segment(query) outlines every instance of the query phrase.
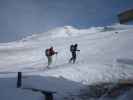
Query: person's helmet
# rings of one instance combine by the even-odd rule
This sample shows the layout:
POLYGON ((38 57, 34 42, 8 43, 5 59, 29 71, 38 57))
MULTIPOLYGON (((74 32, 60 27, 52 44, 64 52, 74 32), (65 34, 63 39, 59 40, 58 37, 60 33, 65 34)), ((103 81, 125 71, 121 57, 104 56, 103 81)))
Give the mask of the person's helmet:
POLYGON ((51 46, 50 49, 53 49, 53 46, 51 46))
POLYGON ((78 45, 76 42, 75 46, 77 47, 78 45))

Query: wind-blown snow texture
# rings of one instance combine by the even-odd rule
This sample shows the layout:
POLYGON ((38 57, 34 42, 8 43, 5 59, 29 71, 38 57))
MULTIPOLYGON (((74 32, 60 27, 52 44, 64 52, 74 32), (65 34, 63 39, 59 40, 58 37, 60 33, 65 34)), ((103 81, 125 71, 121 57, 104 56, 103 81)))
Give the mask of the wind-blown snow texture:
MULTIPOLYGON (((81 88, 87 85, 99 82, 116 82, 120 79, 125 79, 132 78, 133 74, 133 49, 132 45, 133 39, 133 25, 121 25, 117 24, 112 26, 102 27, 94 27, 86 29, 77 29, 71 26, 66 26, 57 28, 44 33, 34 34, 25 38, 21 40, 8 43, 1 43, 0 46, 0 90, 1 88, 0 98, 3 100, 17 100, 21 98, 24 100, 41 100, 42 96, 41 94, 37 95, 36 93, 29 91, 15 88, 15 82, 16 72, 21 71, 23 72, 24 76, 29 76, 28 78, 24 79, 23 83, 23 87, 32 87, 44 89, 49 90, 57 91, 57 94, 55 95, 55 99, 62 100, 68 97, 73 95, 77 95, 81 88), (44 50, 49 47, 54 46, 55 50, 59 52, 57 56, 54 56, 54 61, 50 70, 46 69, 47 61, 44 50), (69 49, 70 44, 78 42, 79 46, 80 52, 77 53, 77 60, 76 64, 68 64, 68 60, 70 59, 71 55, 69 49)), ((124 95, 124 97, 128 95, 124 95)))

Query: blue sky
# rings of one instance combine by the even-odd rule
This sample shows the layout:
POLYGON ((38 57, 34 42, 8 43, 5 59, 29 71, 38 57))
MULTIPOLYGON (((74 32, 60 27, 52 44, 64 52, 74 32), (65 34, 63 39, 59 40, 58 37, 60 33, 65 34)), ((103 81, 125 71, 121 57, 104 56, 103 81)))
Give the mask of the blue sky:
POLYGON ((133 8, 133 0, 0 0, 0 42, 7 42, 16 40, 20 39, 25 36, 31 34, 29 33, 34 33, 43 32, 56 27, 60 26, 71 25, 80 28, 88 28, 92 26, 103 26, 112 24, 117 22, 117 14, 128 9, 129 9, 133 8))

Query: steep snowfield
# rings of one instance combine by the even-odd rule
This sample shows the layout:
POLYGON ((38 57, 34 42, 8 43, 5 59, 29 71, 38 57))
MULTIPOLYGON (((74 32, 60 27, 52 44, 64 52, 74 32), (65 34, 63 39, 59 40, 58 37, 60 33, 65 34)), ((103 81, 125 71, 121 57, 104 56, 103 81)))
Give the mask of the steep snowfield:
MULTIPOLYGON (((14 77, 16 77, 16 72, 21 71, 23 72, 24 76, 30 76, 23 81, 24 87, 34 87, 49 90, 58 91, 54 99, 63 100, 63 98, 68 97, 73 95, 77 95, 81 88, 87 85, 99 82, 116 82, 120 79, 125 79, 132 78, 133 74, 133 49, 132 45, 133 37, 133 26, 116 24, 111 26, 103 27, 94 27, 86 29, 77 29, 71 26, 60 27, 47 32, 38 34, 34 34, 25 38, 21 40, 8 43, 1 43, 0 46, 0 89, 5 90, 0 96, 3 100, 9 100, 7 96, 11 97, 10 100, 16 100, 21 97, 26 100, 29 100, 33 97, 31 97, 34 93, 26 91, 30 95, 24 94, 25 92, 20 89, 15 89, 15 81, 14 77), (44 52, 46 48, 51 47, 49 46, 54 46, 55 50, 59 52, 57 56, 54 56, 54 60, 53 64, 49 70, 45 68, 47 64, 47 60, 45 56, 45 52, 44 52), (70 59, 71 55, 69 49, 70 44, 78 42, 79 46, 80 52, 77 52, 77 60, 76 64, 68 64, 68 60, 70 59), (8 93, 12 91, 12 94, 8 93)), ((39 95, 35 95, 34 100, 41 100, 39 95)))

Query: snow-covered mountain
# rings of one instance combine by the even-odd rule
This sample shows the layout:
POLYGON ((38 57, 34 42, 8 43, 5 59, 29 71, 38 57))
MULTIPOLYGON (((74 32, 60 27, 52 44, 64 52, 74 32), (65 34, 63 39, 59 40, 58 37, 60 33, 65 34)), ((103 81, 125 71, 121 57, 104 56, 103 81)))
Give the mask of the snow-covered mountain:
POLYGON ((132 25, 125 25, 115 24, 111 26, 99 27, 91 27, 87 29, 79 29, 72 26, 57 27, 57 28, 49 30, 48 32, 40 33, 35 33, 31 35, 26 37, 19 41, 24 41, 35 40, 39 41, 37 40, 45 40, 47 36, 47 38, 58 38, 67 37, 71 37, 83 35, 87 34, 89 34, 87 35, 101 32, 112 31, 116 31, 132 29, 133 27, 132 25))
MULTIPOLYGON (((115 24, 115 25, 103 27, 93 27, 86 29, 78 29, 72 26, 59 27, 43 33, 37 33, 22 39, 23 40, 6 43, 0 43, 0 78, 9 78, 9 80, 6 80, 0 79, 0 88, 6 87, 6 84, 3 83, 7 81, 7 86, 10 82, 13 84, 10 80, 10 77, 16 77, 16 72, 21 71, 26 75, 35 75, 40 76, 35 78, 31 77, 24 82, 24 86, 29 87, 34 87, 57 91, 56 98, 57 99, 63 100, 64 97, 68 97, 71 95, 77 95, 79 90, 83 87, 94 83, 103 82, 115 82, 121 79, 125 79, 132 78, 133 74, 133 69, 131 66, 133 65, 132 60, 133 62, 133 49, 132 45, 133 37, 133 25, 123 25, 115 24), (54 61, 50 70, 44 70, 47 65, 47 60, 45 56, 45 49, 51 46, 54 46, 55 50, 59 52, 57 56, 54 56, 54 61), (80 51, 81 52, 77 52, 77 60, 76 64, 68 64, 68 60, 70 59, 71 55, 69 49, 70 44, 75 44, 73 43, 78 43, 80 51), (54 82, 58 84, 53 85, 54 82), (38 80, 41 83, 37 83, 38 80)), ((11 96, 8 92, 6 95, 6 91, 14 91, 13 95, 17 98, 23 97, 22 89, 21 91, 14 89, 16 88, 10 89, 13 85, 9 85, 9 86, 0 96, 3 100, 8 100, 7 95, 11 96), (17 95, 14 94, 17 92, 17 95)), ((13 96, 10 100, 15 100, 13 96)), ((24 100, 29 100, 28 97, 24 100)), ((29 93, 30 96, 33 93, 29 93)))
POLYGON ((93 27, 86 29, 78 29, 72 26, 66 26, 62 27, 58 27, 54 29, 51 29, 50 31, 42 33, 37 33, 22 39, 24 41, 26 41, 27 39, 27 41, 31 39, 31 40, 36 39, 37 39, 41 40, 47 38, 45 37, 57 38, 66 37, 70 37, 82 35, 87 34, 99 32, 105 29, 103 28, 105 27, 93 27))

